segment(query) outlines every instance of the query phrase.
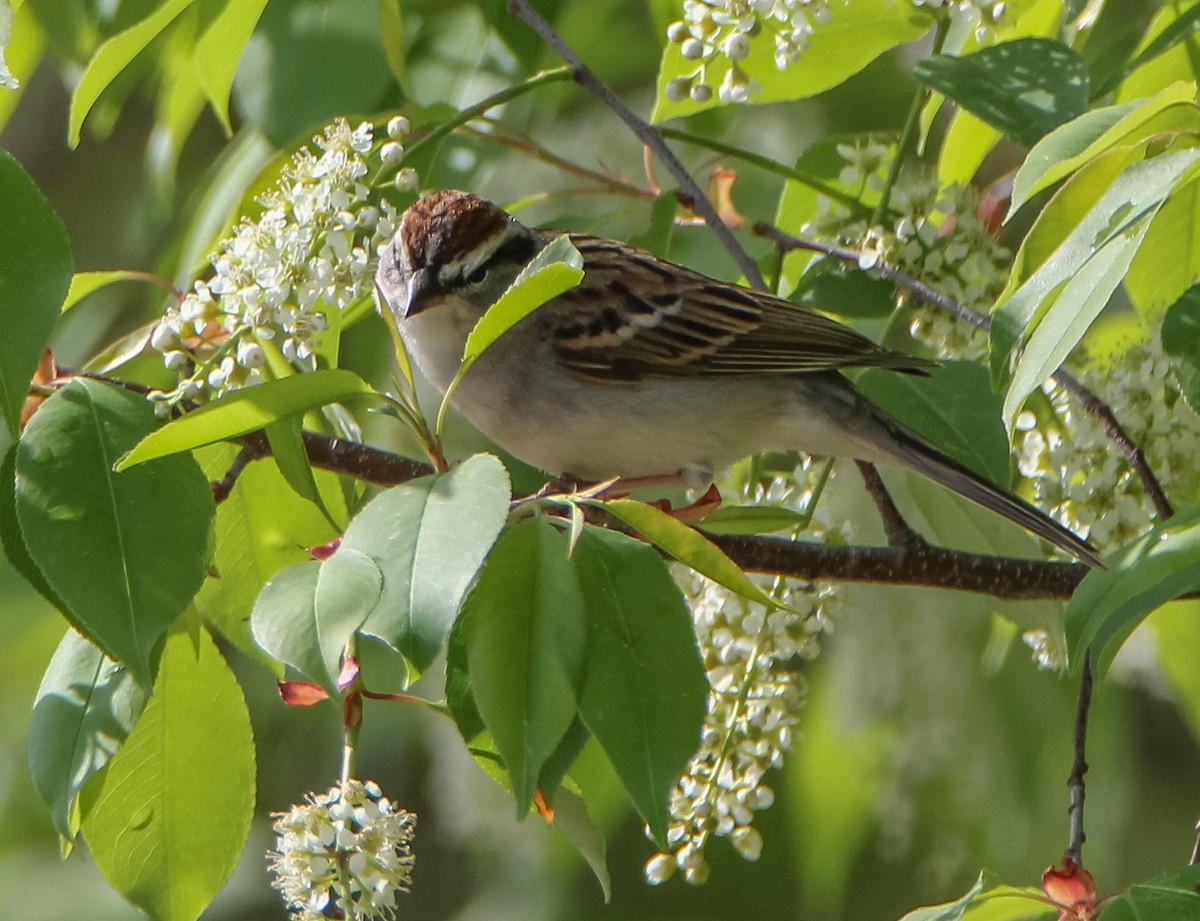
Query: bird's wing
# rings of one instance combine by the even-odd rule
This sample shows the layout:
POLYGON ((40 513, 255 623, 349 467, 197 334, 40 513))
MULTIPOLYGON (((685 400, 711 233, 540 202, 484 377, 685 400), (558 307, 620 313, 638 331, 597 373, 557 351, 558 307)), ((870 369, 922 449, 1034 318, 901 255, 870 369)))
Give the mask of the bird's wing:
POLYGON ((809 309, 780 298, 719 281, 688 268, 661 260, 651 254, 603 239, 574 234, 570 237, 584 258, 585 281, 557 299, 550 309, 556 355, 564 368, 590 377, 627 380, 649 375, 802 373, 871 366, 923 374, 933 363, 882 348, 860 334, 809 309))

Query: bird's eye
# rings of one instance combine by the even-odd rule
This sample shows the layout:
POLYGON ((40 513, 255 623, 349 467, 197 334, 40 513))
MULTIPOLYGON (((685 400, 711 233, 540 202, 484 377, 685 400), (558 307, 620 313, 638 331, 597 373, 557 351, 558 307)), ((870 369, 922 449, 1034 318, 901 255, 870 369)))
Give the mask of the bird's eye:
POLYGON ((488 267, 486 263, 477 267, 464 277, 465 283, 473 285, 481 283, 486 279, 488 271, 488 267))

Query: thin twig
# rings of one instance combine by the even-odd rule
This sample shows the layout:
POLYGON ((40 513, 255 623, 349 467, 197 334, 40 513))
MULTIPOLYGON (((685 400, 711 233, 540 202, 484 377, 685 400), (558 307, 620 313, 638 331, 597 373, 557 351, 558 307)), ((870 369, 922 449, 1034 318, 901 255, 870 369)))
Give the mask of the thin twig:
POLYGON ((888 491, 875 465, 865 461, 856 461, 868 493, 880 514, 889 546, 905 548, 921 545, 927 543, 905 520, 888 491))
POLYGON ((507 12, 522 19, 548 44, 557 52, 570 68, 576 81, 607 105, 661 161, 673 175, 688 199, 690 207, 703 218, 744 275, 754 287, 765 291, 766 286, 756 264, 736 239, 707 196, 653 126, 637 115, 591 70, 543 17, 525 0, 507 0, 507 12))
MULTIPOLYGON (((1108 436, 1119 449, 1141 481, 1160 519, 1171 518, 1173 510, 1141 447, 1128 435, 1109 406, 1068 372, 1058 369, 1051 378, 1075 398, 1081 408, 1100 422, 1108 436)), ((871 271, 911 293, 918 300, 951 314, 981 330, 990 330, 990 318, 971 309, 893 266, 881 262, 873 266, 871 271)), ((854 249, 792 236, 765 222, 757 222, 753 228, 754 233, 774 240, 783 250, 801 249, 814 252, 857 265, 861 253, 854 249)))
POLYGON ((1088 769, 1086 761, 1086 737, 1093 682, 1091 662, 1091 649, 1085 649, 1082 664, 1073 741, 1073 767, 1067 782, 1069 794, 1069 840, 1066 859, 1082 866, 1082 848, 1086 838, 1084 827, 1085 775, 1088 769))
POLYGON ((618 178, 590 169, 575 161, 559 155, 526 136, 513 136, 500 132, 511 128, 498 120, 483 116, 482 120, 492 127, 493 131, 482 131, 467 124, 459 130, 484 141, 498 144, 517 151, 533 159, 549 164, 566 173, 587 179, 596 184, 599 190, 645 198, 653 198, 656 194, 654 190, 641 187, 628 180, 618 178))

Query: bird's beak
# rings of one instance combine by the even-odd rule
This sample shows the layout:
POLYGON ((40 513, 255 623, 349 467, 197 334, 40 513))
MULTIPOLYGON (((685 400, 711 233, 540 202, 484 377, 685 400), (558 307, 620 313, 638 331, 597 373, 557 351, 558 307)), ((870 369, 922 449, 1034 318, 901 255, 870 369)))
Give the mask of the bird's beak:
POLYGON ((427 267, 412 272, 407 276, 403 316, 407 319, 417 315, 430 306, 440 289, 437 277, 427 267))

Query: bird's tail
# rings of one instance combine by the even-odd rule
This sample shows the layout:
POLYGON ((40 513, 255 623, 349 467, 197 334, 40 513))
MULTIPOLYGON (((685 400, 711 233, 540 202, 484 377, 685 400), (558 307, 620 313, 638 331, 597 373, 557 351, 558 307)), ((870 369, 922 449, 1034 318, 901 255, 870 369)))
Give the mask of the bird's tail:
POLYGON ((882 429, 877 438, 872 439, 872 447, 893 461, 911 469, 976 503, 1014 522, 1092 567, 1105 568, 1094 548, 1087 542, 1021 498, 993 483, 937 449, 917 433, 872 404, 873 414, 882 429))

